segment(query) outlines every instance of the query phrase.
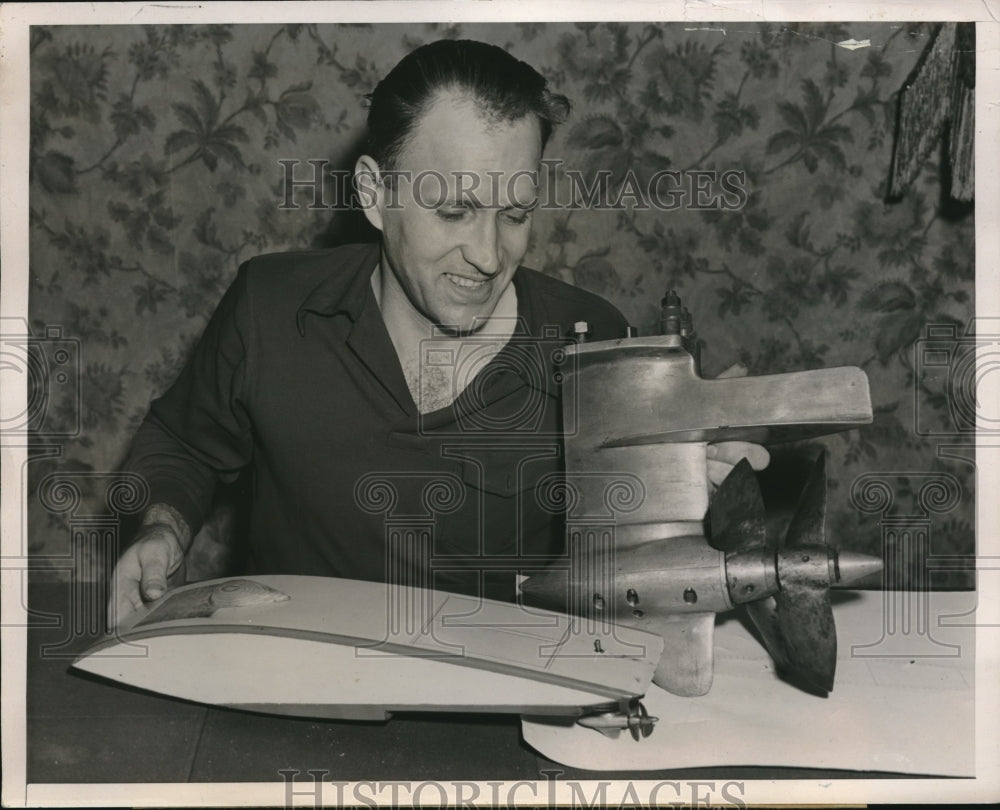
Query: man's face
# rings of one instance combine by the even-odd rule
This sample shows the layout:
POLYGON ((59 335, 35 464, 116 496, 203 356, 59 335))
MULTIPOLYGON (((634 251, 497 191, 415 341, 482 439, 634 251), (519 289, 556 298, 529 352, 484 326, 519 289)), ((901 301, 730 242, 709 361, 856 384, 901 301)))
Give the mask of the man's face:
POLYGON ((383 259, 418 312, 435 325, 462 332, 471 331, 489 319, 527 249, 533 208, 537 201, 537 172, 541 155, 540 123, 531 115, 512 122, 491 123, 484 119, 472 101, 457 93, 443 91, 424 114, 397 160, 398 176, 393 187, 379 186, 377 204, 368 217, 383 234, 383 259))

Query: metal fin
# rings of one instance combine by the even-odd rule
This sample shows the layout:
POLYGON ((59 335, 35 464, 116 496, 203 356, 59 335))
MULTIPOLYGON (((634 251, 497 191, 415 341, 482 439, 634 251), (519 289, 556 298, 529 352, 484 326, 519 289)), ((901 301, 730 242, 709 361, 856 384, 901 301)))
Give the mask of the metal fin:
POLYGON ((595 730, 599 732, 610 739, 617 739, 626 724, 625 718, 619 713, 611 712, 585 716, 578 719, 577 722, 581 726, 595 730))
POLYGON ((713 647, 715 612, 672 615, 653 622, 647 629, 660 635, 664 641, 664 649, 653 677, 654 684, 672 693, 682 696, 699 696, 708 693, 712 685, 714 653, 713 647))

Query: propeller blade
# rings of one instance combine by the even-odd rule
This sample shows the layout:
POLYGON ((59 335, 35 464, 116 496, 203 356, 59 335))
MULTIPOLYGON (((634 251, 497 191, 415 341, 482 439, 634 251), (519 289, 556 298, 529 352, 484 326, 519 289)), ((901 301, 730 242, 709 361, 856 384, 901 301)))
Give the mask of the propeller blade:
POLYGON ((795 512, 786 531, 784 547, 791 548, 803 545, 824 545, 827 486, 826 485, 826 453, 823 449, 814 463, 800 498, 795 512))
POLYGON ((832 608, 827 587, 806 585, 792 582, 787 584, 774 596, 748 604, 747 609, 779 671, 793 680, 797 680, 817 691, 825 693, 832 691, 836 667, 837 641, 832 608))
POLYGON ((780 672, 788 671, 788 662, 787 651, 779 630, 776 600, 772 595, 763 599, 752 602, 746 603, 747 612, 761 636, 765 648, 773 660, 776 668, 780 672))
POLYGON ((832 690, 836 666, 837 638, 829 592, 831 580, 839 576, 836 553, 825 546, 826 484, 826 458, 823 450, 814 463, 786 533, 782 551, 778 555, 779 592, 760 606, 750 605, 750 613, 779 669, 787 676, 815 690, 825 693, 832 690))
POLYGON ((779 630, 785 646, 790 674, 800 677, 804 682, 825 693, 833 690, 837 653, 837 639, 833 613, 828 588, 815 589, 797 588, 787 588, 775 595, 777 617, 779 630))
POLYGON ((767 543, 765 527, 765 509, 758 481, 748 460, 744 457, 731 470, 711 499, 709 514, 711 529, 711 545, 719 551, 739 551, 762 546, 767 543))
MULTIPOLYGON (((816 459, 785 535, 784 543, 777 544, 775 558, 776 592, 766 580, 764 591, 773 591, 773 595, 746 603, 747 610, 779 672, 794 683, 808 690, 825 694, 832 690, 836 671, 837 645, 836 631, 829 593, 830 586, 846 586, 876 572, 882 568, 881 560, 873 556, 847 551, 839 552, 825 544, 826 482, 825 450, 816 459)), ((748 508, 739 502, 750 489, 743 470, 737 479, 740 490, 729 489, 720 508, 721 543, 740 542, 729 511, 748 508)), ((728 575, 739 586, 748 564, 741 556, 727 554, 728 575)), ((716 512, 712 510, 713 545, 720 547, 715 539, 716 512)), ((774 549, 776 544, 771 539, 766 548, 774 549)), ((717 497, 724 493, 721 486, 717 497)))

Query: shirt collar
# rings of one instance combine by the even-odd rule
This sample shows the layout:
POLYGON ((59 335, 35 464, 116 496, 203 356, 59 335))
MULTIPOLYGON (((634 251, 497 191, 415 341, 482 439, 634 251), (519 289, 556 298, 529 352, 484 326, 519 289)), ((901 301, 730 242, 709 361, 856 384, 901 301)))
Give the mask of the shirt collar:
MULTIPOLYGON (((304 334, 305 316, 310 313, 325 316, 345 314, 354 322, 359 318, 364 307, 371 285, 371 278, 380 260, 380 245, 376 243, 346 245, 336 250, 339 272, 329 273, 322 282, 308 293, 296 311, 296 323, 300 334, 304 334)), ((550 315, 542 302, 535 299, 520 273, 515 272, 513 279, 518 298, 517 320, 514 335, 524 337, 535 334, 538 330, 538 323, 550 315)))
POLYGON ((305 319, 307 314, 326 316, 345 314, 353 321, 357 321, 363 309, 370 290, 371 276, 379 261, 380 247, 378 243, 347 245, 337 251, 339 271, 329 273, 320 284, 307 295, 296 312, 296 325, 301 336, 305 334, 305 319))
MULTIPOLYGON (((354 323, 349 342, 385 381, 398 401, 405 406, 409 398, 393 349, 391 363, 378 347, 392 345, 381 319, 362 318, 366 305, 379 312, 371 287, 371 277, 380 259, 380 244, 347 244, 335 251, 339 272, 331 272, 305 298, 295 314, 299 334, 304 336, 306 315, 311 314, 322 316, 346 315, 354 323)), ((558 386, 552 384, 559 371, 551 363, 555 348, 569 343, 565 336, 552 332, 553 325, 542 326, 551 315, 540 296, 536 295, 520 272, 515 272, 513 279, 518 299, 518 315, 512 341, 543 338, 544 347, 539 347, 542 367, 531 374, 527 373, 523 363, 513 362, 505 383, 492 387, 490 401, 509 392, 519 384, 525 384, 551 396, 557 395, 558 386)), ((508 345, 500 352, 506 357, 517 348, 508 345)))

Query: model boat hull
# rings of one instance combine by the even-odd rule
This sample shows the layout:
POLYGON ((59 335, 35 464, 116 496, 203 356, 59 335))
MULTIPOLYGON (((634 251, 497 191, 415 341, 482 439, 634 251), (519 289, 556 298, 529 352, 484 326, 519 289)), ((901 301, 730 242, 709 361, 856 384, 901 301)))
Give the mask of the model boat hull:
POLYGON ((600 708, 621 706, 646 692, 662 650, 662 640, 648 633, 589 622, 550 611, 422 589, 331 578, 292 576, 262 576, 200 583, 179 588, 143 608, 115 633, 97 644, 75 662, 76 668, 133 686, 188 700, 270 713, 328 718, 382 720, 392 711, 464 711, 579 716, 600 708))

